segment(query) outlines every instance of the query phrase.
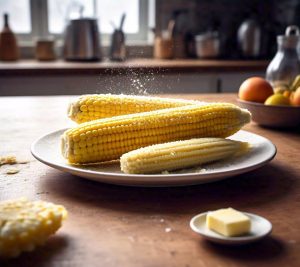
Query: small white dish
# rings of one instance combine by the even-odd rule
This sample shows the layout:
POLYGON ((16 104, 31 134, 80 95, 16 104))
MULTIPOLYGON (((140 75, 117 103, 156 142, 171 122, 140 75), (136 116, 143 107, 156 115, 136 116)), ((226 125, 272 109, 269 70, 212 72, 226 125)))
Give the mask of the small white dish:
POLYGON ((250 218, 251 222, 251 229, 249 234, 241 236, 235 237, 227 237, 217 233, 207 228, 206 223, 206 217, 209 212, 205 212, 197 215, 190 220, 190 226, 192 230, 204 237, 206 239, 216 243, 227 245, 238 245, 250 243, 261 239, 265 237, 271 233, 272 229, 272 224, 266 219, 257 215, 249 213, 242 212, 250 218))

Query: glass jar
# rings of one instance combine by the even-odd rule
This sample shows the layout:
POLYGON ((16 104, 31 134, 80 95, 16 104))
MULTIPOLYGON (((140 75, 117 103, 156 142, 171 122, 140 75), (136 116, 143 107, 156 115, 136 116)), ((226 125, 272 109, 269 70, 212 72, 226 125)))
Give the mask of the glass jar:
POLYGON ((270 82, 274 89, 275 93, 283 91, 288 90, 295 77, 300 74, 300 66, 299 55, 297 51, 297 47, 299 43, 300 37, 299 28, 293 25, 286 28, 285 35, 281 35, 277 36, 278 51, 275 56, 270 63, 267 69, 266 75, 266 79, 270 82))

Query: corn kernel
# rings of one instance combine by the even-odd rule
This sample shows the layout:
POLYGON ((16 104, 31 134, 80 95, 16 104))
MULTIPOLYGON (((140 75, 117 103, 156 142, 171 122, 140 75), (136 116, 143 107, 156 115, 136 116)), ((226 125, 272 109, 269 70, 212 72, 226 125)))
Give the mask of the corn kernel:
POLYGON ((67 211, 63 206, 41 201, 37 201, 31 202, 23 198, 21 199, 6 201, 0 203, 0 258, 9 258, 18 256, 21 252, 33 250, 36 246, 44 243, 48 236, 56 232, 67 215, 67 211))

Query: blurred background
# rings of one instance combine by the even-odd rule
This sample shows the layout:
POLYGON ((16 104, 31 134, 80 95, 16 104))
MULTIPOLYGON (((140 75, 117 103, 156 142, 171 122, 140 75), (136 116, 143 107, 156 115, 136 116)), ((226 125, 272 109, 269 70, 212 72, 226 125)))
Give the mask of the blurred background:
POLYGON ((277 51, 276 35, 283 35, 288 24, 300 26, 300 0, 265 1, 253 0, 242 1, 230 0, 110 0, 0 0, 0 29, 3 29, 0 38, 0 95, 40 95, 96 93, 179 93, 236 92, 241 81, 250 76, 264 76, 266 67, 277 51))

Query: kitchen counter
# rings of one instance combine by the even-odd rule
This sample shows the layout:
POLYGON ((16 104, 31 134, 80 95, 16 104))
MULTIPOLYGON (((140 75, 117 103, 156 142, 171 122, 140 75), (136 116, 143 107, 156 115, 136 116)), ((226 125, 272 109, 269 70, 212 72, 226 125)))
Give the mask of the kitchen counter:
POLYGON ((177 72, 200 72, 202 73, 213 72, 256 71, 265 71, 269 61, 263 60, 259 61, 229 60, 210 60, 188 59, 161 60, 155 59, 140 59, 131 59, 124 62, 111 62, 107 61, 99 62, 68 62, 60 60, 49 62, 41 62, 34 60, 23 60, 16 62, 0 63, 0 76, 7 75, 27 75, 48 74, 48 75, 67 74, 75 75, 82 74, 118 74, 127 73, 128 70, 136 70, 149 73, 158 71, 163 71, 164 73, 177 72))
MULTIPOLYGON (((195 186, 166 188, 147 188, 116 186, 89 181, 51 168, 30 157, 30 144, 40 136, 52 131, 70 126, 71 122, 66 117, 66 107, 72 96, 52 97, 0 97, 1 126, 0 139, 1 155, 13 154, 19 157, 28 157, 31 162, 18 166, 20 172, 14 175, 5 175, 5 166, 0 167, 0 200, 23 197, 35 200, 40 199, 64 205, 69 210, 69 217, 57 234, 49 239, 44 246, 31 253, 25 253, 18 258, 1 264, 1 266, 49 266, 53 267, 68 266, 121 266, 125 267, 180 266, 260 267, 266 266, 279 267, 286 266, 293 267, 300 266, 300 212, 300 130, 281 131, 262 128, 253 123, 248 124, 245 129, 270 139, 278 147, 278 153, 273 161, 257 170, 222 181, 195 186), (223 207, 233 207, 239 210, 255 213, 268 219, 274 224, 271 236, 259 242, 239 247, 227 247, 210 243, 192 231, 189 226, 190 219, 197 214, 209 210, 214 210, 223 207)), ((236 94, 203 94, 201 95, 176 95, 180 97, 213 101, 222 101, 235 102, 236 94)))

